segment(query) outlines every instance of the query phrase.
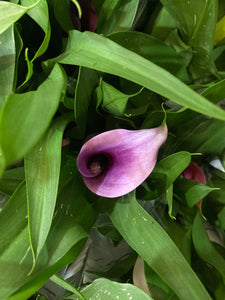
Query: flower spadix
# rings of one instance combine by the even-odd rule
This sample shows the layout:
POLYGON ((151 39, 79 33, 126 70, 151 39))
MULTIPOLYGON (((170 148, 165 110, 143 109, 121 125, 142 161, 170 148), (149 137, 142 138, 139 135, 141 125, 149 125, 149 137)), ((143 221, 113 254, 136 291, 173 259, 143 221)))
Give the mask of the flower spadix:
POLYGON ((165 125, 160 127, 150 129, 134 130, 117 129, 105 132, 95 136, 86 142, 81 149, 77 159, 77 166, 83 177, 84 182, 89 189, 94 193, 98 195, 110 198, 118 197, 126 194, 133 190, 143 182, 149 175, 152 171, 156 163, 159 148, 165 141, 167 137, 167 126, 165 125))

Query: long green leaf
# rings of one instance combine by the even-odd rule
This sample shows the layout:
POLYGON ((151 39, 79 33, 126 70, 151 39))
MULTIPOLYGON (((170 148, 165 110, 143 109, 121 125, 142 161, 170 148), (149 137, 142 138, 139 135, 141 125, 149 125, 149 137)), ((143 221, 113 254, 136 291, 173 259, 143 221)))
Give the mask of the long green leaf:
POLYGON ((193 224, 192 236, 195 249, 200 257, 205 261, 215 267, 220 273, 223 278, 223 279, 225 283, 225 260, 215 248, 212 243, 211 243, 207 234, 204 229, 201 218, 201 217, 199 210, 195 217, 193 224))
MULTIPOLYGON (((46 0, 39 0, 39 2, 31 9, 26 13, 41 27, 41 29, 44 31, 45 35, 44 39, 40 47, 36 53, 32 60, 33 61, 38 57, 42 55, 46 50, 50 39, 51 29, 49 20, 48 5, 46 0)), ((21 0, 21 4, 25 6, 33 4, 34 5, 36 0, 21 0)))
POLYGON ((106 0, 103 4, 99 13, 99 18, 98 25, 97 29, 99 33, 105 34, 105 35, 110 33, 115 32, 126 30, 128 30, 131 28, 134 21, 135 16, 137 12, 139 1, 135 0, 131 0, 129 1, 125 0, 115 1, 110 0, 106 0))
POLYGON ((68 118, 61 118, 56 120, 45 135, 25 157, 25 169, 28 204, 28 221, 31 244, 34 255, 34 259, 36 260, 45 242, 50 229, 56 201, 58 188, 61 160, 62 137, 64 130, 70 119, 68 118))
POLYGON ((76 296, 76 300, 86 300, 78 290, 66 281, 59 276, 58 275, 54 275, 49 279, 58 285, 66 290, 70 291, 71 292, 76 296))
POLYGON ((78 77, 75 90, 74 103, 74 113, 75 121, 77 125, 75 129, 75 131, 77 138, 84 138, 87 124, 88 113, 88 109, 91 101, 92 94, 94 89, 97 85, 98 81, 98 78, 95 71, 90 69, 80 67, 78 77))
POLYGON ((177 77, 182 75, 183 78, 188 79, 185 68, 186 66, 185 60, 171 47, 162 41, 156 38, 151 35, 140 32, 134 31, 126 31, 122 32, 118 32, 110 35, 107 37, 120 45, 140 55, 161 67, 165 69, 177 77))
POLYGON ((16 52, 14 34, 14 30, 13 26, 11 26, 0 35, 1 42, 0 53, 0 80, 1 84, 0 95, 0 108, 1 108, 8 94, 12 92, 13 88, 14 77, 15 65, 16 52))
POLYGON ((123 197, 118 198, 113 209, 109 214, 110 218, 117 229, 128 243, 166 283, 170 286, 180 299, 185 300, 193 299, 202 300, 211 299, 204 287, 179 250, 167 234, 161 227, 138 203, 135 198, 133 193, 123 197))
POLYGON ((1 1, 0 4, 0 34, 8 28, 20 18, 28 11, 32 8, 39 3, 40 0, 38 0, 32 5, 28 7, 23 7, 23 6, 12 3, 7 2, 5 1, 1 1))
MULTIPOLYGON (((98 14, 97 30, 100 32, 103 32, 104 30, 104 28, 107 23, 107 22, 110 18, 115 8, 119 1, 120 0, 104 0, 103 4, 102 4, 98 14)), ((107 30, 106 27, 105 30, 107 30)))
POLYGON ((63 54, 52 60, 52 61, 68 64, 84 66, 112 74, 122 77, 137 83, 149 89, 166 97, 183 106, 204 114, 220 119, 225 120, 225 112, 211 103, 206 99, 192 90, 182 82, 171 74, 144 58, 124 48, 104 37, 91 32, 86 32, 82 33, 74 30, 70 32, 67 48, 63 54))
POLYGON ((60 66, 56 65, 48 77, 39 87, 36 91, 33 91, 22 94, 10 94, 1 110, 0 119, 0 143, 4 158, 7 164, 14 162, 22 158, 42 136, 48 127, 58 107, 63 92, 65 87, 65 82, 64 75, 60 66))
POLYGON ((28 299, 34 293, 55 273, 64 266, 72 262, 80 252, 83 245, 83 241, 87 237, 87 233, 77 221, 80 218, 74 214, 81 206, 80 201, 83 203, 82 209, 90 215, 87 223, 93 222, 93 212, 90 207, 83 197, 78 203, 74 199, 74 185, 76 189, 78 187, 71 183, 62 190, 57 201, 57 210, 61 211, 54 220, 44 247, 39 256, 33 272, 28 276, 33 264, 33 258, 29 238, 26 198, 26 186, 23 182, 17 189, 3 209, 0 214, 0 299, 11 299, 15 300, 28 299), (16 292, 12 297, 11 295, 16 292))

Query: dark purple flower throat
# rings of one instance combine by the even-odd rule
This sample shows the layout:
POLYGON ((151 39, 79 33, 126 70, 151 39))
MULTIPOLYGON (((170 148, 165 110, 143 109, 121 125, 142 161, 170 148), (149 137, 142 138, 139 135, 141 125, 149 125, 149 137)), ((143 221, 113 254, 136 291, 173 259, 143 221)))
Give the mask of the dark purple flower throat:
POLYGON ((90 173, 96 175, 96 176, 99 175, 108 167, 109 163, 109 157, 107 155, 103 154, 98 154, 91 157, 88 162, 87 167, 89 169, 90 173))

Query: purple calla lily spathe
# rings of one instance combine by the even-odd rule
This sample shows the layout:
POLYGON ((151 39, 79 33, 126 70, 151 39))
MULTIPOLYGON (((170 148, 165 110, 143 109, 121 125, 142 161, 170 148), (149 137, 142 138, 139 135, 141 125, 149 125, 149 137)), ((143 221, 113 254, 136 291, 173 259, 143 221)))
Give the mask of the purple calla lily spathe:
POLYGON ((167 126, 165 125, 160 127, 150 129, 134 130, 117 129, 105 132, 94 137, 89 140, 83 145, 77 158, 77 166, 83 177, 84 182, 89 189, 94 193, 100 196, 111 198, 118 197, 126 194, 133 190, 143 182, 149 175, 152 171, 156 163, 159 148, 164 143, 167 138, 167 126))

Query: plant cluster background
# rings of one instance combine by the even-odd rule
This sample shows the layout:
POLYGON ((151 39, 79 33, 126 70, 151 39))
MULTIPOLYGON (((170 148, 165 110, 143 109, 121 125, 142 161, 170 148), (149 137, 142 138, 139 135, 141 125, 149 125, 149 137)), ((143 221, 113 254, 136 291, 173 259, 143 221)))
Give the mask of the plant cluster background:
MULTIPOLYGON (((225 76, 225 0, 12 0, 0 2, 0 299, 19 300, 33 299, 122 300, 195 300, 225 299, 225 76), (116 130, 126 129, 139 137, 144 132, 157 132, 158 128, 167 128, 160 143, 156 142, 158 134, 153 137, 146 151, 147 139, 139 143, 139 139, 121 138, 127 157, 122 163, 117 162, 118 170, 114 177, 128 176, 131 187, 127 193, 114 197, 119 188, 115 183, 106 195, 99 195, 88 188, 84 176, 78 167, 77 158, 83 146, 96 138, 100 141, 92 154, 97 155, 99 147, 103 145, 113 153, 117 153, 113 139, 116 130), (150 164, 151 170, 146 178, 137 184, 133 183, 144 165, 150 164), (110 131, 112 143, 100 135, 110 131), (135 158, 130 160, 134 152, 135 158)), ((96 179, 99 186, 104 187, 104 181, 96 179)), ((110 177, 110 168, 103 171, 110 177)))

